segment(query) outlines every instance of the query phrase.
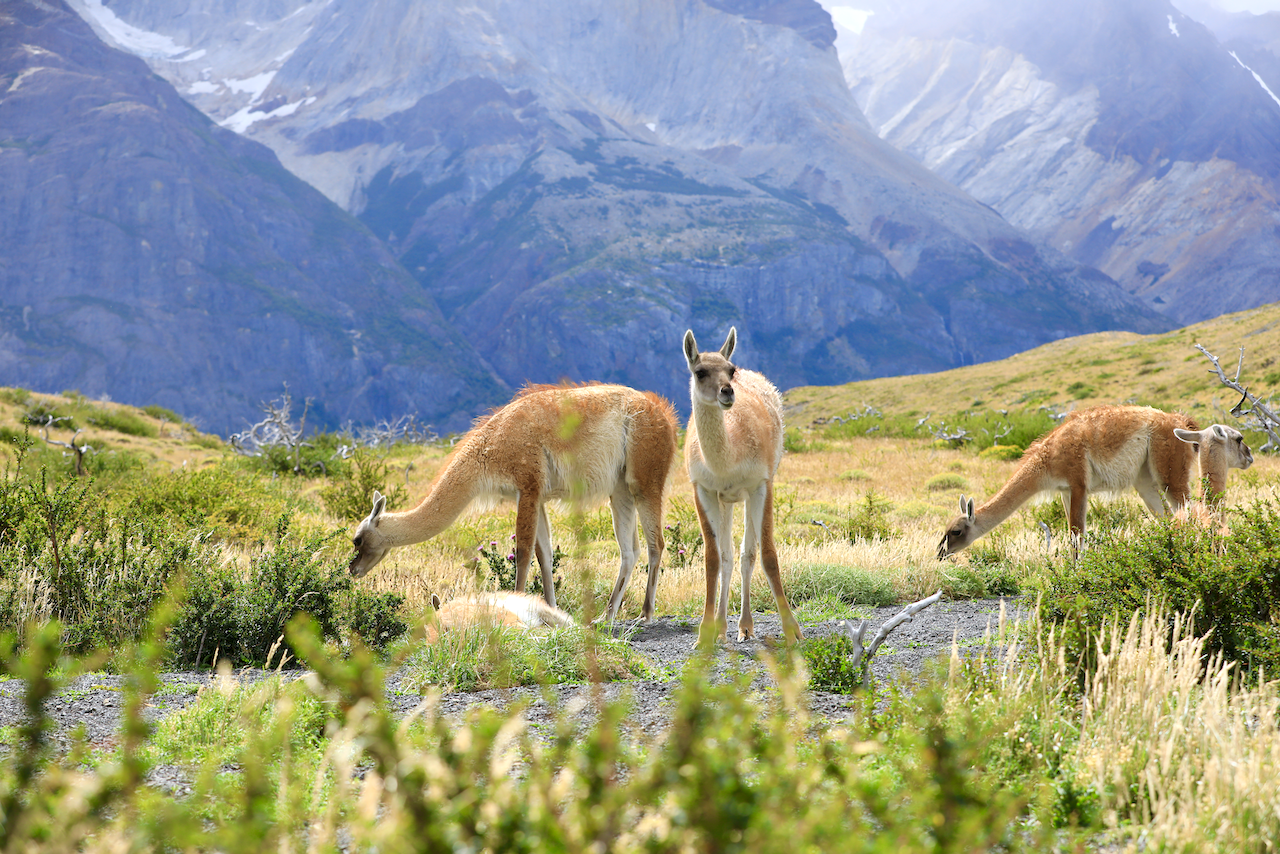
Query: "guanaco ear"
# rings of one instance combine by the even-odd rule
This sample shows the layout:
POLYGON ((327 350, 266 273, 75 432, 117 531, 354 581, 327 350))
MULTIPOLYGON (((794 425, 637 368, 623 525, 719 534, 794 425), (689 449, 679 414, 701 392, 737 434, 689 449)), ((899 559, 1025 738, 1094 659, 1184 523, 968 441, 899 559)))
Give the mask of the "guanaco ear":
POLYGON ((691 329, 686 331, 683 341, 683 348, 691 372, 697 364, 699 353, 694 335, 691 329))
POLYGON ((431 596, 431 600, 432 608, 438 611, 441 606, 441 602, 438 596, 434 592, 431 596))
POLYGON ((968 499, 965 511, 964 511, 968 521, 973 523, 975 520, 975 515, 973 499, 968 499))
POLYGON ((1229 436, 1224 425, 1218 424, 1213 424, 1210 428, 1216 436, 1224 442, 1229 440, 1229 436))
POLYGON ((1197 431, 1191 431, 1180 428, 1175 428, 1174 433, 1176 438, 1182 441, 1192 445, 1194 453, 1199 453, 1200 448, 1199 446, 1202 439, 1202 433, 1197 431))
POLYGON ((385 508, 386 501, 386 497, 382 495, 378 490, 373 491, 373 505, 369 519, 370 523, 376 525, 379 518, 385 508))
POLYGON ((736 346, 736 337, 737 339, 736 327, 731 327, 725 342, 720 351, 721 355, 726 359, 730 358, 736 346))

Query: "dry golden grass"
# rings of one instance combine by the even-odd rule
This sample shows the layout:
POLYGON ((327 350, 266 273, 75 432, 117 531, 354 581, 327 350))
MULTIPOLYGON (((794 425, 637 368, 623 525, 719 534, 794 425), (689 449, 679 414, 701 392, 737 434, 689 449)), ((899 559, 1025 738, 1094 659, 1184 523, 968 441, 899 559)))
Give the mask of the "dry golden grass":
POLYGON ((1110 624, 1103 631, 1110 638, 1096 672, 1089 676, 1079 699, 1073 703, 1075 675, 1067 663, 1071 658, 1054 634, 1033 633, 1044 645, 1028 656, 1014 643, 995 669, 995 690, 977 696, 956 674, 962 665, 954 650, 952 658, 953 703, 967 707, 976 702, 996 714, 1020 706, 1035 710, 1033 727, 1012 729, 1006 737, 1032 742, 1045 739, 1042 750, 1060 753, 1060 781, 1097 795, 1101 822, 1118 833, 1105 850, 1218 851, 1269 851, 1280 827, 1280 793, 1275 784, 1280 771, 1280 682, 1262 680, 1242 687, 1232 665, 1217 658, 1206 659, 1204 639, 1192 636, 1187 618, 1152 608, 1140 621, 1136 615, 1125 625, 1110 624))

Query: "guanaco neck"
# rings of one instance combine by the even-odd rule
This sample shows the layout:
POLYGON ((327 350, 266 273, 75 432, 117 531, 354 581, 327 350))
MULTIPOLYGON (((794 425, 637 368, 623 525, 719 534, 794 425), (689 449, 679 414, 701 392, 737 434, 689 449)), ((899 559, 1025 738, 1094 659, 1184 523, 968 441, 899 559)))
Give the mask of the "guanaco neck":
POLYGON ((698 445, 703 460, 710 469, 717 472, 728 471, 732 466, 733 462, 724 411, 718 404, 705 404, 695 397, 693 408, 694 421, 697 433, 698 445))
POLYGON ((1205 491, 1201 496, 1202 500, 1213 503, 1219 500, 1226 489, 1227 467, 1224 450, 1218 442, 1202 442, 1198 459, 1198 472, 1197 481, 1194 485, 1193 494, 1205 491))
POLYGON ((1038 456, 1025 460, 1006 484, 991 498, 974 511, 974 527, 979 535, 985 534, 1005 520, 1027 501, 1043 489, 1043 469, 1038 456))
POLYGON ((377 524, 378 530, 388 541, 389 547, 396 547, 425 541, 442 532, 458 518, 480 491, 478 467, 465 446, 450 461, 433 484, 426 497, 413 509, 397 513, 383 513, 377 524))

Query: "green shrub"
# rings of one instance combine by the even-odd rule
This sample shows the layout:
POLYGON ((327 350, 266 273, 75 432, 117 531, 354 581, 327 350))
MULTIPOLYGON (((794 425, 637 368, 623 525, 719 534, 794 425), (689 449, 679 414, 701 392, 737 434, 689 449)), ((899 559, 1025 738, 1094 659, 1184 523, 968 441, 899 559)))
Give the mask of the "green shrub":
POLYGON ((1009 445, 997 444, 981 450, 978 455, 980 459, 986 460, 1013 461, 1019 460, 1023 454, 1025 449, 1019 447, 1015 445, 1009 445))
POLYGON ((387 646, 405 635, 409 629, 401 613, 404 600, 402 595, 389 592, 373 594, 361 587, 353 587, 344 608, 344 624, 369 647, 378 650, 385 650, 387 646))
POLYGON ((74 431, 80 427, 73 417, 56 408, 41 402, 33 402, 25 409, 21 419, 22 424, 37 427, 44 427, 52 422, 52 429, 74 431))
MULTIPOLYGON (((234 653, 245 664, 262 664, 284 633, 285 627, 295 614, 306 613, 314 619, 323 637, 336 640, 340 637, 339 625, 340 595, 351 589, 352 581, 345 567, 339 564, 325 564, 317 554, 327 541, 340 534, 314 535, 301 540, 289 534, 289 518, 285 517, 280 520, 276 544, 266 548, 254 559, 236 604, 237 647, 234 653)), ((286 640, 276 655, 288 652, 296 661, 296 655, 286 640)))
POLYGON ((853 650, 851 639, 842 633, 807 639, 802 642, 800 650, 809 670, 809 688, 851 695, 862 686, 862 668, 853 663, 851 657, 853 650))
POLYGON ((276 519, 298 507, 298 498, 290 492, 286 483, 265 479, 235 461, 200 469, 169 472, 144 471, 114 484, 109 502, 123 512, 164 520, 170 525, 206 532, 214 538, 236 541, 262 541, 276 519))
POLYGON ((169 649, 168 659, 177 666, 198 668, 207 664, 211 666, 218 660, 237 661, 239 645, 237 622, 237 602, 242 581, 241 574, 234 566, 218 561, 206 561, 186 568, 182 602, 167 638, 169 649))
POLYGON ((84 417, 88 423, 98 427, 133 436, 153 438, 159 434, 157 428, 133 412, 125 409, 110 409, 92 408, 84 417))
POLYGON ((176 424, 180 424, 184 422, 183 418, 171 410, 157 405, 149 405, 142 408, 143 412, 150 417, 176 424))
POLYGON ((889 524, 888 518, 894 506, 887 500, 876 494, 874 490, 868 490, 859 504, 855 505, 844 524, 844 533, 851 544, 861 540, 883 540, 897 536, 899 532, 889 524))
POLYGON ((31 400, 31 392, 23 388, 2 388, 0 391, 0 401, 18 406, 24 406, 31 400))
POLYGON ((394 508, 403 503, 407 495, 406 489, 397 483, 388 488, 389 464, 386 459, 365 448, 360 448, 353 453, 346 465, 333 471, 328 482, 320 491, 321 497, 330 513, 347 522, 358 522, 369 514, 372 506, 372 494, 376 490, 386 496, 388 507, 394 508))
POLYGON ((1194 611, 1193 633, 1208 634, 1207 653, 1219 652, 1251 673, 1261 667, 1273 673, 1280 664, 1280 627, 1274 617, 1280 613, 1280 513, 1270 501, 1239 511, 1226 538, 1201 525, 1179 522, 1169 517, 1147 520, 1121 535, 1106 531, 1092 536, 1078 563, 1051 567, 1043 603, 1047 616, 1064 625, 1086 664, 1094 660, 1091 648, 1103 619, 1116 614, 1122 619, 1157 602, 1177 611, 1194 611))
POLYGON ((969 484, 966 478, 960 474, 952 473, 943 473, 929 478, 924 487, 929 491, 938 491, 961 490, 969 488, 969 484))

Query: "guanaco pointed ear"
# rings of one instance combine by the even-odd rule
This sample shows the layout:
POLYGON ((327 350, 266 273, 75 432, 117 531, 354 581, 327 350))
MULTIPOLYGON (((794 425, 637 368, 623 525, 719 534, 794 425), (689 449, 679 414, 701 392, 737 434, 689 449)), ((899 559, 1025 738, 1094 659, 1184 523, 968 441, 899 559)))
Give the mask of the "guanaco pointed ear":
POLYGON ((699 354, 695 338, 692 330, 687 330, 683 340, 683 347, 690 370, 692 371, 697 363, 699 354))
POLYGON ((728 360, 731 356, 735 349, 737 336, 736 327, 731 327, 725 342, 720 351, 721 355, 728 360))
POLYGON ((965 514, 969 522, 975 522, 975 517, 974 504, 973 499, 969 499, 966 506, 965 514))
POLYGON ((965 495, 961 494, 959 498, 959 510, 962 515, 966 515, 967 513, 966 506, 967 508, 967 500, 965 495))
POLYGON ((1191 431, 1180 428, 1175 428, 1174 433, 1176 438, 1193 446, 1193 452, 1198 453, 1200 449, 1200 443, 1202 439, 1202 433, 1198 431, 1191 431))
POLYGON ((373 491, 373 505, 369 519, 372 524, 376 524, 380 516, 385 509, 386 499, 378 490, 373 491))
POLYGON ((1210 428, 1218 438, 1224 441, 1228 441, 1229 436, 1224 425, 1218 424, 1213 424, 1210 428))
POLYGON ((431 600, 432 608, 438 611, 441 606, 441 602, 438 596, 434 592, 431 596, 431 600))

